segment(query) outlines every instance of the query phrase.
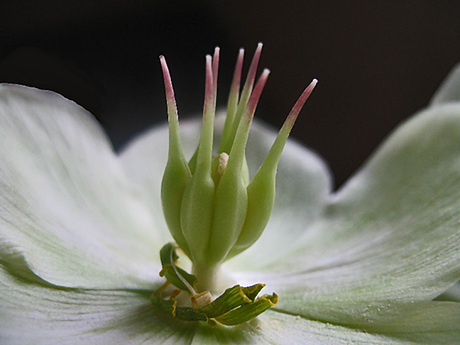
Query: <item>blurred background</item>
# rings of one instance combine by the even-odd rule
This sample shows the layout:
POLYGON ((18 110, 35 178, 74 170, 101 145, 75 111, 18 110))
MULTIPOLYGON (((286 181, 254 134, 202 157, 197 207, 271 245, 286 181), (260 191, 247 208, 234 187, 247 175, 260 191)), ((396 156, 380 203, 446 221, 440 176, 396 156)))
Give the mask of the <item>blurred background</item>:
POLYGON ((238 49, 244 47, 249 58, 259 41, 265 43, 260 66, 270 68, 272 72, 256 115, 276 127, 280 126, 303 88, 315 77, 319 79, 318 87, 306 105, 292 135, 318 152, 329 164, 335 176, 336 186, 340 186, 363 162, 396 125, 424 106, 452 67, 460 60, 460 1, 427 0, 369 1, 324 0, 320 1, 281 0, 269 1, 132 1, 128 0, 108 1, 6 1, 0 2, 0 81, 19 83, 56 91, 82 105, 96 116, 111 138, 116 149, 120 149, 133 136, 166 119, 163 83, 158 56, 164 53, 170 67, 181 118, 193 116, 201 112, 204 89, 204 55, 212 52, 216 45, 221 46, 218 104, 224 107, 238 49))

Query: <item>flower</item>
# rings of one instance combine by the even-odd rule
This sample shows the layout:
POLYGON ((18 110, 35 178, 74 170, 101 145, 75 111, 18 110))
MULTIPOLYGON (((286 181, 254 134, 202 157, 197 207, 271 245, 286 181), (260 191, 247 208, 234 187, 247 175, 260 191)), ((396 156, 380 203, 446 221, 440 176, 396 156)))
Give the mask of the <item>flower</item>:
MULTIPOLYGON (((252 343, 256 344, 393 343, 453 344, 460 342, 460 306, 453 293, 450 301, 433 300, 460 279, 460 145, 460 69, 458 67, 437 93, 428 107, 400 126, 349 182, 336 192, 331 191, 330 173, 319 157, 293 141, 288 142, 279 165, 277 181, 277 197, 271 218, 264 233, 255 245, 226 263, 225 269, 240 285, 262 281, 281 296, 277 307, 240 326, 212 328, 201 322, 183 322, 154 311, 149 300, 150 293, 165 281, 157 275, 160 268, 158 253, 163 244, 171 240, 161 209, 160 186, 167 155, 167 126, 157 127, 138 137, 118 155, 114 153, 106 136, 91 116, 77 105, 53 93, 14 85, 2 85, 0 91, 0 344, 148 344, 252 343)), ((247 152, 250 174, 259 166, 275 136, 266 125, 254 122, 247 152)), ((199 122, 183 121, 181 128, 185 153, 190 156, 199 136, 199 122)))

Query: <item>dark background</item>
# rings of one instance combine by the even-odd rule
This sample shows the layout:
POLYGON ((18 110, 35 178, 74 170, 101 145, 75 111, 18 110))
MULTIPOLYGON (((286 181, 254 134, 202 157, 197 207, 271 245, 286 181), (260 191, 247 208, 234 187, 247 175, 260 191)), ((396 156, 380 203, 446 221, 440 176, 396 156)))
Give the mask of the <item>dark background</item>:
POLYGON ((265 44, 260 66, 270 68, 272 72, 257 113, 261 118, 279 128, 302 89, 315 77, 320 81, 293 132, 294 136, 321 154, 330 164, 338 186, 355 171, 383 139, 398 123, 426 105, 430 97, 449 71, 460 59, 460 1, 370 1, 366 0, 354 1, 240 1, 48 1, 0 1, 0 81, 14 82, 54 90, 84 106, 98 118, 112 139, 115 147, 119 148, 135 134, 166 118, 163 85, 158 55, 165 54, 171 71, 180 113, 183 118, 200 112, 203 100, 204 80, 204 55, 212 52, 216 44, 222 48, 218 104, 224 106, 238 48, 245 47, 249 57, 260 40, 265 44))

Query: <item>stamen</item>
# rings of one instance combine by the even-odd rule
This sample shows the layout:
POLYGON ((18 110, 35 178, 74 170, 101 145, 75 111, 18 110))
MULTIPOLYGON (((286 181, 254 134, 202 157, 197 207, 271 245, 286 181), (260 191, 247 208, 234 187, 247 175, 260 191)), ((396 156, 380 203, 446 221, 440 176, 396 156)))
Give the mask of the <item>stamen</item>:
POLYGON ((192 295, 196 295, 197 294, 193 287, 188 283, 186 279, 184 279, 177 269, 173 259, 173 251, 171 251, 170 254, 170 259, 171 265, 177 276, 187 288, 192 295))
POLYGON ((228 162, 229 156, 227 153, 223 152, 218 155, 218 166, 217 170, 218 174, 222 176, 225 172, 226 171, 228 162))

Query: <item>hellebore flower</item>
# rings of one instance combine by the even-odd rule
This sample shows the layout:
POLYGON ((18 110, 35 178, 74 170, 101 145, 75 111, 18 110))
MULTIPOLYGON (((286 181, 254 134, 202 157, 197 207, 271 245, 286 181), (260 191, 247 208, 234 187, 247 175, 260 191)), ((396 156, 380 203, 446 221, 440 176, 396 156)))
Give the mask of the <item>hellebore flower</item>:
MULTIPOLYGON (((93 117, 77 105, 53 93, 15 85, 2 85, 0 92, 0 344, 201 344, 212 343, 257 344, 392 343, 454 344, 460 341, 460 305, 455 291, 444 301, 434 300, 460 280, 460 69, 458 67, 436 94, 428 107, 400 126, 348 183, 336 192, 331 192, 331 178, 326 166, 318 156, 293 141, 287 143, 278 168, 275 205, 265 230, 254 245, 225 262, 221 268, 232 281, 245 286, 261 282, 281 297, 276 306, 250 321, 234 327, 210 327, 204 322, 182 321, 156 310, 149 298, 166 280, 157 274, 161 269, 158 253, 164 244, 172 241, 166 222, 171 226, 166 209, 163 217, 161 194, 161 182, 167 160, 168 126, 157 127, 138 137, 117 155, 93 117)), ((248 177, 255 175, 275 138, 273 131, 263 124, 254 121, 246 151, 248 177)), ((200 135, 200 121, 181 121, 181 138, 186 158, 192 157, 200 135)), ((171 230, 175 239, 196 266, 203 264, 190 247, 171 230)), ((222 265, 233 247, 215 256, 215 264, 222 265)), ((230 168, 217 160, 225 156, 214 158, 214 170, 230 168)), ((214 106, 215 97, 206 104, 214 106)), ((235 222, 242 222, 236 213, 235 222)))

